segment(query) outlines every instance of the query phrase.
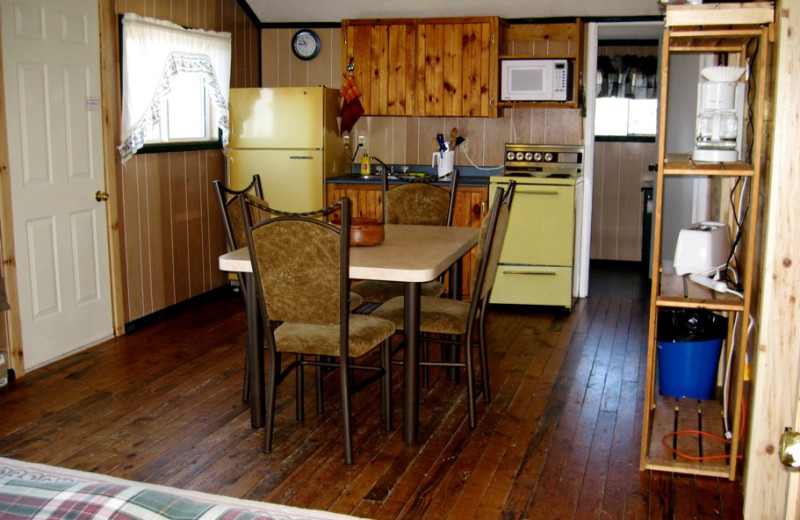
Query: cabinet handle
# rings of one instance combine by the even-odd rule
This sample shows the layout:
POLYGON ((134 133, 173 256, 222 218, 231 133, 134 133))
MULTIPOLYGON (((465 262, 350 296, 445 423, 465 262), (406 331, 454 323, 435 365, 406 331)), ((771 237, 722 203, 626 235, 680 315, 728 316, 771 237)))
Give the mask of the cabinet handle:
POLYGON ((545 272, 535 272, 523 271, 507 270, 503 270, 503 275, 525 275, 548 276, 556 276, 556 272, 549 271, 545 272))

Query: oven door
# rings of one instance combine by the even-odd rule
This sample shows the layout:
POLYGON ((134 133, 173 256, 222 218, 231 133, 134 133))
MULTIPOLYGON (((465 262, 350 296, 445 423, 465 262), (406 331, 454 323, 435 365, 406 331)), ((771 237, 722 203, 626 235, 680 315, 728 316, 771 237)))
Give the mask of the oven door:
MULTIPOLYGON (((511 209, 511 215, 500 259, 502 264, 561 266, 571 266, 573 261, 574 229, 575 222, 574 207, 574 184, 534 184, 526 181, 517 183, 511 209)), ((492 185, 502 185, 508 181, 500 180, 492 185)))

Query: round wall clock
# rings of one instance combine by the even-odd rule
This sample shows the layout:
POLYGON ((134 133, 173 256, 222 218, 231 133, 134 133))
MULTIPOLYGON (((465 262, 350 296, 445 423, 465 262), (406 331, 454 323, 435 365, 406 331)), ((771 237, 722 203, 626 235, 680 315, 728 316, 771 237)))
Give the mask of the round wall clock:
POLYGON ((305 29, 297 32, 292 39, 292 49, 294 53, 299 59, 308 60, 315 58, 318 54, 320 50, 321 44, 319 37, 314 31, 305 29))

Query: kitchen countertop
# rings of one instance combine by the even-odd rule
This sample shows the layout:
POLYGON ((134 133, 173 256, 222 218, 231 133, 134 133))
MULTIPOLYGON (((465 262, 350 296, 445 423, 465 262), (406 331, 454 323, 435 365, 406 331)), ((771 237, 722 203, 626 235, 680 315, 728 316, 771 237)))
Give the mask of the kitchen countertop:
MULTIPOLYGON (((381 178, 377 175, 362 176, 359 174, 351 174, 327 179, 325 183, 346 183, 381 184, 381 178)), ((460 175, 458 182, 458 186, 467 186, 486 187, 489 183, 489 176, 472 176, 460 175)), ((439 180, 433 181, 432 184, 446 186, 450 184, 449 176, 439 180)), ((404 183, 409 182, 399 179, 390 177, 390 183, 394 184, 399 183, 404 183)))

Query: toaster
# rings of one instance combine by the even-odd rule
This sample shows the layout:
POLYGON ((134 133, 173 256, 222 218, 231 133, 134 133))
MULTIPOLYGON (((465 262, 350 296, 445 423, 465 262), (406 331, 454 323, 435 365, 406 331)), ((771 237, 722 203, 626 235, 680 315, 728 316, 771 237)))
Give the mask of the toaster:
POLYGON ((708 273, 724 265, 727 261, 730 254, 731 244, 728 226, 720 222, 698 222, 680 230, 677 241, 673 266, 676 274, 681 275, 699 273, 708 273))

